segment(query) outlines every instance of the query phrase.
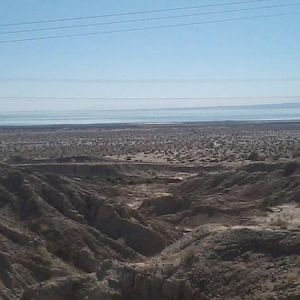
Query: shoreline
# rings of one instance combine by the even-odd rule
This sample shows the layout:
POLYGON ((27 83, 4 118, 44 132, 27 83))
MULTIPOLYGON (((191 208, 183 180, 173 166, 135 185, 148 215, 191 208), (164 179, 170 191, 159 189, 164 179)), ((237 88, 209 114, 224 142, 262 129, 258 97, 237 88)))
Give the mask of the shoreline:
POLYGON ((69 124, 43 124, 21 125, 0 125, 0 130, 28 129, 90 129, 94 128, 107 129, 132 128, 157 127, 155 126, 164 127, 169 127, 176 126, 180 127, 191 126, 223 126, 254 125, 264 125, 262 124, 271 125, 291 124, 300 125, 300 117, 299 119, 265 120, 236 120, 214 121, 176 122, 163 122, 165 123, 157 122, 145 122, 111 123, 102 123, 80 124, 71 123, 69 124))

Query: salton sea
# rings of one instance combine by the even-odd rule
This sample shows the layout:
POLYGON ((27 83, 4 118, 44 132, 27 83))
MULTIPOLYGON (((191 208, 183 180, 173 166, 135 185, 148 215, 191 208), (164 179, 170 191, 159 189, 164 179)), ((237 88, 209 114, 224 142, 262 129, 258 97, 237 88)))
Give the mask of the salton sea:
POLYGON ((22 126, 45 125, 74 124, 96 124, 139 123, 172 123, 222 121, 277 121, 300 120, 300 103, 291 103, 287 104, 276 104, 245 106, 215 107, 195 108, 184 108, 141 110, 136 109, 128 110, 81 110, 49 112, 43 111, 36 112, 28 111, 0 112, 0 126, 22 126))

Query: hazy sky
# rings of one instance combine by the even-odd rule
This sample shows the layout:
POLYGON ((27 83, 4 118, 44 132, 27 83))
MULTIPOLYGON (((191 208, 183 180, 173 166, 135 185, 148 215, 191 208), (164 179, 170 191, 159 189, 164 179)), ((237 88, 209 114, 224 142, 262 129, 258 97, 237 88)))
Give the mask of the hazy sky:
MULTIPOLYGON (((85 33, 134 28, 146 26, 208 21, 240 17, 300 11, 300 1, 296 0, 267 0, 260 3, 204 8, 192 10, 99 19, 95 19, 67 22, 26 25, 10 27, 0 26, 0 96, 25 97, 107 97, 228 97, 300 95, 300 14, 295 15, 222 23, 200 25, 178 28, 170 28, 64 39, 57 39, 1 44, 1 41, 63 34, 85 33), (30 29, 68 25, 94 23, 143 18, 267 6, 298 3, 295 7, 266 9, 214 15, 207 15, 168 20, 99 26, 86 28, 17 34, 1 34, 7 31, 30 29), (155 79, 207 79, 213 81, 205 82, 200 81, 171 83, 159 82, 135 82, 119 83, 71 81, 35 81, 34 79, 123 79, 128 80, 155 79), (221 79, 246 79, 248 78, 298 78, 299 81, 225 81, 221 79), (17 79, 33 79, 23 81, 17 79)), ((75 17, 198 5, 234 2, 229 0, 204 1, 194 0, 139 1, 135 0, 104 1, 98 0, 30 0, 22 1, 0 0, 0 24, 22 22, 47 19, 75 17)), ((22 110, 52 110, 90 108, 94 109, 199 106, 234 104, 250 104, 291 101, 287 99, 269 100, 156 100, 106 100, 68 100, 17 100, 0 98, 1 111, 22 110)))

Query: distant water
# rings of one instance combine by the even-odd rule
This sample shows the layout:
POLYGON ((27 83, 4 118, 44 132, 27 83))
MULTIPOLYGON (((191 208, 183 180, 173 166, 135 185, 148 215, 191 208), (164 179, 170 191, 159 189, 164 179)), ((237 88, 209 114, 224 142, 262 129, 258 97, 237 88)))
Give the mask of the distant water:
POLYGON ((267 105, 244 107, 238 107, 197 108, 173 109, 139 110, 124 110, 104 111, 98 110, 90 111, 48 112, 0 112, 0 126, 13 126, 48 125, 71 124, 82 124, 137 123, 169 123, 219 121, 250 121, 293 120, 300 120, 300 102, 299 104, 267 105))

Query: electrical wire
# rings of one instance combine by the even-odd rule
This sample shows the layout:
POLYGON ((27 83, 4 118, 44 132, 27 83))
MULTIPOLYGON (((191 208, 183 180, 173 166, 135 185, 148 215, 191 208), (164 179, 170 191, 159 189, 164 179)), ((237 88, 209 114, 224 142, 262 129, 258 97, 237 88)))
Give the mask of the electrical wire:
POLYGON ((111 17, 128 16, 133 15, 146 14, 155 13, 168 12, 185 10, 189 10, 203 8, 223 6, 228 6, 232 5, 245 4, 274 1, 275 0, 250 0, 248 1, 239 1, 223 3, 210 4, 193 6, 177 7, 173 8, 159 9, 139 11, 127 12, 118 13, 110 14, 95 15, 78 17, 64 18, 60 18, 43 20, 29 21, 24 22, 12 23, 0 24, 0 27, 16 26, 23 25, 40 24, 44 23, 61 22, 79 20, 91 19, 111 17))
POLYGON ((75 25, 61 26, 42 28, 27 29, 21 30, 8 31, 0 32, 0 35, 15 34, 33 32, 49 31, 54 30, 69 29, 82 28, 99 26, 108 25, 123 24, 141 22, 161 20, 176 19, 181 18, 201 16, 208 15, 214 15, 218 14, 227 13, 245 12, 265 9, 269 9, 289 7, 299 6, 300 3, 294 3, 290 4, 273 5, 256 7, 247 8, 235 9, 219 11, 204 12, 189 14, 166 16, 148 18, 138 19, 124 20, 109 22, 86 24, 75 25))
POLYGON ((211 24, 225 23, 230 22, 247 20, 260 19, 276 17, 296 15, 300 15, 300 12, 292 12, 288 13, 282 13, 263 15, 259 15, 247 17, 241 17, 213 20, 199 22, 195 22, 174 24, 153 26, 132 28, 128 29, 112 30, 98 32, 82 33, 74 34, 58 35, 39 37, 30 38, 26 38, 7 40, 0 41, 0 44, 5 44, 22 42, 31 41, 40 41, 44 40, 69 38, 80 37, 94 36, 118 33, 135 32, 149 30, 157 29, 176 28, 192 26, 198 25, 211 24))

